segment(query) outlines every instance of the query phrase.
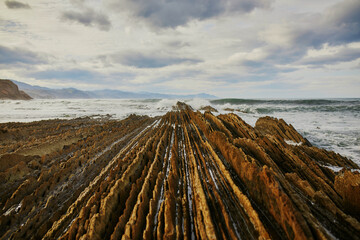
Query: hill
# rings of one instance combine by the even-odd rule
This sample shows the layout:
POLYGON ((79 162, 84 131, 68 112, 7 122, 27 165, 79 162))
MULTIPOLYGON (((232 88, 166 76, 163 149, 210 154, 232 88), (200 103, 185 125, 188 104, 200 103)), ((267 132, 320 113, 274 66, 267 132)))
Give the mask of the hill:
POLYGON ((198 98, 213 99, 218 97, 204 93, 186 95, 164 94, 157 93, 147 92, 134 92, 115 90, 109 89, 105 89, 90 91, 84 91, 73 88, 53 89, 39 86, 35 86, 17 81, 12 81, 19 86, 20 89, 25 91, 32 97, 38 99, 161 99, 165 98, 172 99, 185 99, 198 98))
POLYGON ((32 99, 29 95, 24 92, 19 90, 18 86, 11 81, 10 80, 6 80, 0 79, 0 99, 22 100, 28 100, 32 99))

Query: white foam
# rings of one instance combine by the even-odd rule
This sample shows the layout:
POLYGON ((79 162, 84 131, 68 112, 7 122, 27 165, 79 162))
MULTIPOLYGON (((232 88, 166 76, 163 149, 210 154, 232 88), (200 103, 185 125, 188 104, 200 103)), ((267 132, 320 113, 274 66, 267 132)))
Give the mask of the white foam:
POLYGON ((358 111, 317 111, 315 106, 298 105, 278 103, 272 104, 268 103, 250 104, 213 104, 207 100, 201 99, 192 99, 188 100, 178 99, 147 100, 139 99, 71 99, 62 100, 58 99, 48 100, 37 99, 28 101, 6 100, 0 101, 0 122, 27 122, 53 118, 69 119, 78 117, 109 114, 116 119, 123 119, 131 114, 158 116, 162 115, 172 110, 172 106, 176 105, 177 101, 183 101, 191 106, 196 110, 209 105, 217 109, 219 114, 230 113, 224 108, 231 108, 238 111, 233 112, 253 127, 259 117, 268 116, 279 118, 283 118, 288 124, 292 124, 298 132, 306 138, 313 144, 320 147, 337 152, 349 158, 360 165, 360 120, 358 111))
POLYGON ((207 106, 211 106, 211 103, 209 101, 205 99, 201 99, 195 98, 196 99, 186 100, 185 99, 185 103, 191 106, 193 109, 198 110, 202 108, 203 107, 207 106))
POLYGON ((172 110, 172 106, 175 106, 178 101, 182 101, 179 99, 164 99, 160 100, 158 103, 157 102, 155 106, 156 110, 170 111, 172 110))
POLYGON ((335 172, 338 172, 342 170, 344 168, 342 167, 335 166, 331 165, 322 165, 325 167, 330 169, 335 172))
POLYGON ((302 144, 302 142, 300 142, 298 143, 291 140, 285 140, 285 141, 288 145, 297 146, 301 146, 302 144))

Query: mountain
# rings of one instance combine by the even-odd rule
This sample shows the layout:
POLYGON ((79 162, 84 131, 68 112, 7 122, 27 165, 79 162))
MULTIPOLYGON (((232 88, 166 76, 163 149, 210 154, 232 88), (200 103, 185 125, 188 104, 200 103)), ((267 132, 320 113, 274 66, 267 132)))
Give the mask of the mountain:
POLYGON ((178 98, 183 99, 198 98, 213 99, 218 97, 204 93, 186 95, 164 94, 148 92, 134 92, 122 91, 118 90, 106 89, 90 91, 84 91, 73 88, 54 89, 32 85, 13 80, 13 82, 17 84, 21 90, 26 91, 31 97, 39 99, 89 99, 93 98, 102 99, 130 99, 134 98, 141 99, 158 99, 167 98, 174 99, 178 98))
POLYGON ((11 81, 10 80, 6 80, 0 79, 0 99, 4 99, 21 100, 28 100, 32 99, 29 95, 24 92, 19 90, 18 86, 11 81))
POLYGON ((44 87, 36 86, 31 85, 13 80, 13 82, 17 84, 19 88, 27 92, 32 98, 39 99, 65 99, 70 98, 81 99, 85 99, 92 98, 92 97, 89 93, 73 88, 53 89, 44 87))

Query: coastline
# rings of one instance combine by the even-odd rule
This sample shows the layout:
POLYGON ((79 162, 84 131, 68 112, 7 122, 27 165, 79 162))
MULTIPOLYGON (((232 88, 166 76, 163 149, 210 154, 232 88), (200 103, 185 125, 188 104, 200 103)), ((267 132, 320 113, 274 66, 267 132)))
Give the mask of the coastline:
POLYGON ((122 121, 108 118, 93 119, 88 117, 69 120, 47 120, 39 122, 0 124, 1 159, 3 168, 1 172, 1 212, 0 221, 2 238, 36 236, 48 239, 86 236, 91 238, 102 237, 107 239, 125 237, 145 238, 150 237, 189 237, 193 234, 199 238, 224 236, 236 238, 242 236, 261 238, 285 237, 290 238, 294 236, 308 238, 318 236, 356 239, 360 232, 358 202, 348 201, 359 196, 359 185, 352 185, 360 182, 360 174, 349 169, 360 168, 355 163, 337 154, 313 146, 290 125, 282 120, 268 117, 259 119, 253 128, 234 114, 214 115, 209 112, 200 113, 190 110, 187 105, 177 105, 177 109, 162 116, 153 117, 132 115, 122 121), (341 166, 341 171, 335 172, 325 166, 341 166))
MULTIPOLYGON (((227 102, 220 104, 204 99, 189 99, 184 101, 195 109, 204 112, 203 107, 209 106, 216 109, 215 115, 233 113, 240 117, 249 124, 254 127, 257 120, 261 117, 269 116, 284 119, 286 122, 291 123, 300 134, 305 137, 315 146, 339 153, 347 157, 360 164, 360 153, 359 149, 360 143, 360 126, 359 121, 360 99, 319 99, 315 100, 303 99, 298 100, 290 99, 273 100, 269 99, 233 99, 231 103, 227 102)), ((108 116, 112 119, 121 120, 132 114, 145 115, 152 117, 161 116, 172 110, 172 106, 176 104, 177 100, 173 99, 62 99, 34 99, 29 101, 0 101, 0 122, 28 122, 51 119, 72 119, 81 117, 96 116, 108 116)))

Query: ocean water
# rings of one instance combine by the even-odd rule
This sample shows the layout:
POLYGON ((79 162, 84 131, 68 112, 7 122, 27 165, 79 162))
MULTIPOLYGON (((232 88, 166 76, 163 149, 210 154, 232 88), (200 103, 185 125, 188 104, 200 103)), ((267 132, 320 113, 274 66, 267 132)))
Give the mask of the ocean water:
MULTIPOLYGON (((215 100, 195 99, 183 100, 197 110, 204 106, 210 105, 218 110, 219 114, 233 112, 238 115, 249 124, 253 126, 258 118, 264 116, 271 116, 284 119, 288 124, 292 124, 298 132, 309 140, 313 145, 337 152, 351 159, 360 166, 360 99, 313 99, 283 100, 219 99, 215 100)), ((114 119, 122 119, 131 114, 154 116, 162 115, 171 110, 179 99, 149 99, 145 100, 139 99, 88 99, 44 100, 37 99, 28 101, 4 100, 0 100, 0 122, 27 122, 55 118, 68 119, 86 116, 98 116, 107 115, 114 119)))

